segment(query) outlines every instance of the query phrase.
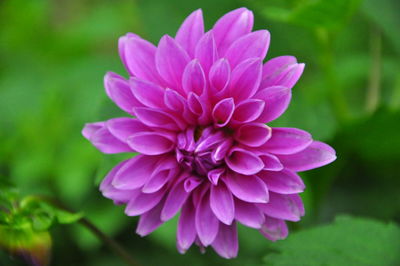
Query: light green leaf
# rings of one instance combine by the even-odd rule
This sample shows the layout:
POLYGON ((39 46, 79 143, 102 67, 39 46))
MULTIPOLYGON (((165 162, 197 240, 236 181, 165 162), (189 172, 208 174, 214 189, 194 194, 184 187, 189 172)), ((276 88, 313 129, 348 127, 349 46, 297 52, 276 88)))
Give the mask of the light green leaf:
POLYGON ((264 258, 265 265, 305 265, 309 266, 320 265, 400 265, 400 228, 392 223, 387 224, 373 220, 364 218, 355 218, 347 216, 339 216, 333 224, 318 227, 294 233, 286 240, 276 243, 276 248, 279 253, 271 253, 264 258))
POLYGON ((74 223, 80 220, 84 215, 82 212, 74 213, 69 212, 62 210, 56 210, 56 212, 55 214, 57 218, 57 221, 61 224, 69 224, 74 223))

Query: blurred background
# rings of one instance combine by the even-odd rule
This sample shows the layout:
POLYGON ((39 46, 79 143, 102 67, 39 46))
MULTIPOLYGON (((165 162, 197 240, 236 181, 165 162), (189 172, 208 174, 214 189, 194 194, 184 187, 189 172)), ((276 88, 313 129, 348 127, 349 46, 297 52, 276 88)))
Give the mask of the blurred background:
MULTIPOLYGON (((323 265, 316 262, 303 262, 315 255, 329 265, 335 265, 330 258, 343 253, 338 246, 343 245, 351 254, 359 257, 358 263, 341 265, 400 265, 399 254, 400 190, 400 2, 396 0, 221 0, 184 1, 177 0, 28 0, 1 0, 0 6, 0 182, 14 185, 22 195, 43 195, 55 198, 73 210, 81 212, 100 229, 121 244, 140 265, 323 265), (228 260, 221 259, 210 249, 203 255, 194 247, 185 255, 180 255, 175 249, 175 218, 147 237, 141 238, 135 234, 137 219, 126 217, 122 207, 114 206, 112 201, 103 198, 98 190, 98 184, 107 172, 127 155, 103 155, 81 136, 81 130, 85 122, 98 121, 125 115, 106 96, 103 86, 103 75, 110 70, 126 76, 117 51, 118 38, 128 32, 134 32, 156 44, 163 34, 174 35, 184 18, 197 8, 202 8, 207 30, 223 14, 242 5, 254 11, 256 29, 268 29, 271 33, 271 44, 267 58, 283 55, 293 55, 306 64, 303 76, 293 90, 292 102, 287 112, 271 125, 297 127, 311 132, 314 138, 328 143, 336 149, 338 158, 332 165, 300 174, 308 187, 302 196, 306 206, 306 215, 300 223, 290 224, 292 233, 287 240, 273 243, 265 239, 255 230, 240 227, 240 249, 238 259, 228 260), (295 252, 301 245, 316 246, 314 250, 303 251, 305 259, 295 252), (370 241, 368 248, 359 250, 357 244, 370 241), (322 240, 315 236, 321 233, 322 240), (394 257, 387 261, 381 259, 394 257)), ((51 227, 52 244, 51 265, 124 265, 123 261, 80 224, 51 227)), ((0 250, 0 265, 25 265, 22 261, 0 250)))

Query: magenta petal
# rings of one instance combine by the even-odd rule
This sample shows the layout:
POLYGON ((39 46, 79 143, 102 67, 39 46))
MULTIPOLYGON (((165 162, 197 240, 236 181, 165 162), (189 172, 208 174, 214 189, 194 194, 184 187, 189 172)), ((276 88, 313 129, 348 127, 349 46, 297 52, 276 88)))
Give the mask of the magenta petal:
POLYGON ((133 108, 136 107, 143 105, 134 97, 132 93, 128 82, 122 77, 116 74, 108 71, 104 78, 104 84, 106 93, 111 100, 121 109, 129 114, 133 114, 133 108))
POLYGON ((207 175, 208 178, 210 182, 214 185, 218 185, 218 182, 221 176, 225 173, 225 169, 223 168, 215 168, 217 169, 210 170, 207 175))
POLYGON ((139 188, 144 185, 151 176, 153 172, 156 167, 160 157, 156 156, 138 155, 128 161, 116 174, 115 178, 113 180, 112 185, 119 189, 134 189, 139 188))
POLYGON ((144 105, 149 107, 160 108, 164 107, 164 104, 163 99, 165 90, 161 87, 153 83, 135 78, 131 78, 130 81, 131 88, 132 92, 136 99, 144 105))
POLYGON ((328 145, 324 143, 316 141, 313 141, 307 148, 297 153, 289 155, 279 155, 278 157, 285 167, 291 170, 296 171, 304 171, 320 167, 324 165, 328 164, 332 162, 336 159, 336 153, 334 149, 328 145))
POLYGON ((212 153, 212 161, 216 163, 224 159, 232 145, 233 141, 231 138, 226 139, 226 140, 216 147, 212 153))
POLYGON ((230 45, 236 40, 242 36, 252 31, 254 17, 252 12, 245 8, 240 8, 230 12, 226 14, 217 21, 214 26, 213 30, 215 37, 216 42, 220 56, 223 56, 230 45))
POLYGON ((222 257, 228 259, 236 257, 238 252, 239 247, 238 242, 237 227, 236 223, 232 223, 232 225, 230 225, 220 224, 220 227, 217 236, 212 244, 213 249, 222 257))
POLYGON ((140 217, 136 231, 136 233, 143 237, 149 234, 155 230, 161 225, 164 223, 160 220, 160 214, 163 207, 163 201, 162 201, 152 209, 149 211, 140 216, 140 217))
POLYGON ((259 155, 260 159, 263 161, 264 165, 264 170, 275 171, 281 171, 284 167, 280 161, 279 158, 271 154, 265 153, 259 155))
POLYGON ((270 191, 275 192, 281 194, 291 194, 300 193, 304 191, 305 186, 300 176, 294 172, 286 169, 281 170, 283 171, 261 171, 256 175, 261 178, 266 184, 269 190, 270 191))
POLYGON ((236 123, 246 123, 251 122, 255 120, 260 116, 263 111, 265 106, 265 102, 263 100, 257 99, 248 99, 246 100, 241 102, 236 106, 235 111, 232 118, 232 121, 236 123))
POLYGON ((210 245, 214 240, 218 232, 220 222, 219 221, 212 211, 210 206, 209 197, 207 193, 201 200, 198 204, 196 211, 195 223, 197 234, 202 244, 206 246, 210 245))
POLYGON ((177 33, 175 39, 187 52, 190 56, 194 55, 196 45, 204 33, 204 27, 202 11, 203 10, 199 9, 190 14, 185 20, 182 24, 177 33))
POLYGON ((169 134, 164 133, 160 132, 140 132, 133 135, 129 137, 127 141, 130 147, 136 151, 146 155, 158 155, 166 153, 174 149, 175 147, 175 142, 174 137, 169 134))
POLYGON ((156 66, 159 73, 163 79, 175 89, 179 91, 181 87, 182 79, 182 75, 184 70, 186 66, 189 61, 189 57, 185 50, 171 37, 166 35, 160 40, 156 54, 156 66))
POLYGON ((300 197, 296 194, 291 194, 285 195, 279 194, 272 192, 270 192, 269 202, 264 204, 258 204, 258 207, 267 215, 279 219, 287 220, 292 221, 299 221, 300 217, 304 215, 304 207, 300 197))
POLYGON ((128 67, 126 57, 125 51, 126 49, 126 44, 129 38, 140 38, 139 36, 133 33, 127 33, 127 34, 119 38, 118 43, 118 47, 119 53, 121 60, 131 76, 135 74, 131 73, 128 67))
POLYGON ((180 253, 184 253, 187 249, 188 250, 195 240, 196 236, 195 217, 195 208, 190 201, 187 201, 182 208, 181 213, 179 219, 177 231, 177 245, 180 253))
POLYGON ((251 58, 259 58, 263 59, 266 55, 269 46, 270 38, 270 33, 266 30, 261 30, 252 32, 238 39, 234 42, 232 44, 227 51, 225 55, 229 62, 232 67, 233 68, 240 63, 245 60, 251 58))
POLYGON ((135 108, 134 111, 138 119, 144 124, 150 127, 162 128, 164 129, 176 131, 180 129, 182 126, 182 122, 178 120, 178 119, 166 112, 162 110, 152 108, 142 107, 140 108, 135 108))
POLYGON ((235 208, 232 194, 227 188, 225 184, 221 182, 219 185, 215 185, 211 186, 210 195, 210 206, 216 217, 223 223, 228 225, 232 224, 234 218, 235 212, 235 208))
POLYGON ((210 123, 211 122, 210 118, 209 109, 210 109, 207 102, 204 97, 200 97, 196 94, 192 92, 190 92, 188 96, 188 98, 187 102, 189 110, 197 117, 197 121, 199 125, 206 125, 210 123))
POLYGON ((272 128, 272 135, 270 139, 261 147, 261 149, 275 154, 291 154, 296 153, 304 149, 312 143, 312 138, 310 134, 306 131, 294 128, 272 128))
POLYGON ((233 194, 237 198, 247 202, 258 203, 264 203, 268 202, 269 198, 268 188, 262 180, 256 176, 246 176, 238 174, 228 174, 224 179, 227 186, 233 194))
POLYGON ((165 190, 160 190, 150 194, 148 193, 140 193, 135 197, 131 200, 129 202, 126 207, 125 212, 126 215, 130 216, 134 216, 141 215, 150 210, 158 204, 161 200, 165 194, 165 190))
POLYGON ((142 124, 139 120, 131 118, 113 118, 115 119, 111 119, 106 122, 106 126, 112 135, 114 136, 123 142, 127 142, 127 138, 133 134, 144 131, 149 131, 149 129, 146 125, 142 124))
POLYGON ((257 120, 263 123, 269 122, 277 118, 284 113, 288 106, 290 102, 291 98, 291 91, 289 88, 280 86, 272 86, 274 87, 269 87, 262 90, 257 93, 254 98, 260 99, 265 101, 265 107, 263 112, 257 120))
POLYGON ((102 152, 108 154, 127 152, 133 152, 133 150, 124 142, 118 139, 112 134, 110 132, 105 126, 105 122, 99 122, 95 123, 86 123, 82 131, 83 136, 89 140, 94 146, 102 152))
POLYGON ((203 70, 198 60, 194 59, 187 65, 184 71, 182 79, 182 86, 186 94, 193 92, 197 94, 197 95, 201 95, 203 92, 205 88, 206 84, 205 75, 203 70))
POLYGON ((167 88, 164 93, 164 102, 167 108, 174 111, 181 112, 181 113, 184 111, 186 102, 185 98, 174 90, 167 88))
POLYGON ((130 74, 144 80, 148 80, 152 82, 160 82, 161 79, 156 69, 155 60, 156 47, 149 42, 141 38, 136 35, 129 35, 125 40, 124 50, 125 56, 126 65, 130 74))
POLYGON ((261 228, 265 220, 265 216, 254 204, 250 203, 240 200, 235 200, 235 219, 244 225, 249 227, 258 229, 261 228))
POLYGON ((263 169, 264 165, 262 161, 258 156, 251 152, 240 148, 232 148, 230 152, 228 157, 226 159, 226 164, 227 164, 229 168, 238 173, 245 175, 252 175, 257 173, 263 169))
POLYGON ((198 177, 192 176, 188 178, 184 181, 184 187, 185 191, 189 193, 191 192, 200 185, 203 181, 203 179, 198 177))
POLYGON ((231 74, 231 70, 228 62, 225 58, 221 58, 213 64, 210 70, 209 77, 210 82, 212 89, 213 89, 218 92, 224 91, 228 86, 230 79, 231 74))
POLYGON ((267 125, 260 123, 248 123, 240 126, 235 133, 235 138, 239 143, 252 147, 258 147, 265 143, 271 136, 271 127, 270 129, 267 125))
POLYGON ((166 221, 172 218, 181 208, 187 199, 189 195, 189 193, 185 190, 184 186, 184 182, 178 182, 171 188, 165 202, 164 207, 161 213, 161 219, 162 221, 166 221))
POLYGON ((288 228, 284 220, 276 219, 270 217, 266 217, 265 222, 260 230, 259 230, 263 236, 272 241, 275 241, 285 239, 288 235, 288 228))
POLYGON ((207 76, 211 67, 217 59, 218 55, 217 54, 217 49, 212 31, 210 31, 203 35, 203 36, 199 41, 196 47, 195 52, 195 56, 199 61, 207 76))
POLYGON ((261 84, 261 88, 273 86, 278 86, 276 85, 287 87, 290 89, 293 87, 300 77, 304 69, 304 64, 297 64, 296 58, 289 56, 282 56, 280 57, 274 58, 265 63, 263 67, 263 76, 261 84))
POLYGON ((231 98, 227 98, 218 102, 214 107, 212 114, 213 119, 217 127, 222 127, 228 124, 233 114, 235 106, 234 104, 234 100, 231 98))
POLYGON ((147 193, 153 193, 157 191, 163 187, 167 182, 176 178, 179 173, 180 169, 178 165, 174 156, 163 156, 163 158, 158 162, 156 167, 148 181, 144 185, 142 188, 142 192, 147 193))
POLYGON ((232 96, 236 101, 240 101, 245 100, 253 96, 257 91, 260 84, 262 71, 262 65, 261 59, 257 58, 251 58, 242 62, 235 67, 232 72, 231 83, 230 81, 229 89, 232 96))

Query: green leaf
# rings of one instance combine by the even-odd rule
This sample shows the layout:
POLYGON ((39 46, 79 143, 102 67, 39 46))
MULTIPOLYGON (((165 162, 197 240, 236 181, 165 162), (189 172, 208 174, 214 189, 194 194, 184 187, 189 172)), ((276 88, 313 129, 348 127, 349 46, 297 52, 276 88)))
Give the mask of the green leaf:
POLYGON ((56 210, 56 212, 55 214, 57 218, 57 221, 61 224, 69 224, 74 223, 80 220, 84 215, 82 212, 74 213, 69 212, 62 210, 56 210))
POLYGON ((276 248, 279 253, 271 253, 264 258, 265 265, 307 265, 309 266, 318 265, 400 265, 400 231, 399 227, 392 223, 387 224, 370 219, 362 218, 355 218, 347 216, 338 216, 333 224, 321 226, 291 234, 287 240, 276 243, 276 248))

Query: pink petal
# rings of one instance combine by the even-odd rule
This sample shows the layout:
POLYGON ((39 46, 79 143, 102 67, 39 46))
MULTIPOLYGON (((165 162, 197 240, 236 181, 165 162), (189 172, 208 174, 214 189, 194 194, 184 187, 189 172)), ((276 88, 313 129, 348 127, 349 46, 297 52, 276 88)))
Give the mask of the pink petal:
POLYGON ((166 221, 170 219, 175 216, 175 215, 181 208, 186 201, 189 195, 189 193, 185 190, 184 186, 184 182, 177 182, 171 189, 168 195, 163 209, 161 213, 161 219, 162 221, 166 221))
POLYGON ((203 10, 199 9, 190 14, 185 20, 182 24, 177 33, 175 39, 187 52, 190 56, 194 55, 195 48, 198 42, 204 33, 204 27, 202 11, 203 10))
POLYGON ((291 91, 289 88, 280 86, 272 86, 274 87, 269 87, 257 92, 257 94, 253 97, 265 101, 265 107, 263 112, 257 120, 263 123, 267 123, 277 118, 284 113, 288 106, 290 102, 291 98, 291 91))
POLYGON ((140 122, 139 120, 131 118, 113 118, 115 119, 111 119, 106 122, 106 126, 112 135, 114 136, 123 142, 127 143, 127 138, 133 134, 144 131, 149 131, 149 128, 140 122))
POLYGON ((212 31, 210 31, 205 34, 202 37, 199 41, 196 47, 195 52, 195 56, 199 61, 206 75, 208 75, 209 71, 211 67, 217 59, 218 57, 217 53, 217 49, 212 31))
POLYGON ((205 75, 203 70, 198 60, 197 59, 193 59, 186 67, 183 74, 182 80, 182 84, 183 88, 186 93, 187 94, 191 92, 193 92, 197 94, 197 95, 201 95, 203 92, 205 88, 206 84, 205 75))
POLYGON ((189 193, 191 192, 200 185, 203 181, 203 180, 204 179, 193 176, 188 178, 184 181, 184 187, 185 191, 189 193))
POLYGON ((229 189, 233 194, 237 198, 247 202, 257 203, 265 203, 269 201, 268 189, 265 184, 261 179, 256 176, 246 176, 238 174, 230 174, 225 177, 224 180, 226 184, 229 189))
POLYGON ((210 170, 207 175, 208 178, 210 182, 214 185, 218 185, 218 182, 221 176, 225 173, 225 169, 223 168, 215 168, 217 169, 210 170))
POLYGON ((246 123, 251 122, 255 120, 260 116, 263 111, 265 106, 265 102, 263 100, 257 99, 248 99, 246 100, 241 102, 236 106, 235 111, 232 118, 232 121, 236 123, 246 123))
POLYGON ((164 104, 163 99, 165 90, 161 87, 153 83, 135 78, 131 78, 130 81, 131 88, 132 92, 136 99, 144 105, 149 107, 158 108, 163 108, 164 104))
POLYGON ((182 253, 186 252, 194 242, 196 237, 195 216, 195 208, 190 201, 187 201, 182 208, 178 224, 177 233, 177 244, 179 252, 182 253))
POLYGON ((231 74, 231 70, 228 62, 225 58, 221 58, 213 64, 210 70, 209 77, 210 82, 212 89, 213 89, 217 92, 221 92, 225 90, 228 86, 230 79, 231 74))
POLYGON ((129 69, 127 63, 125 51, 126 49, 126 43, 129 38, 140 38, 139 36, 133 33, 127 33, 126 35, 119 38, 118 43, 118 47, 119 53, 121 60, 131 76, 134 74, 129 71, 129 69))
POLYGON ((98 149, 102 152, 108 154, 127 152, 133 152, 133 150, 124 142, 118 139, 112 134, 110 132, 106 127, 104 122, 98 122, 96 123, 89 123, 85 124, 85 126, 82 131, 82 135, 87 139, 98 149))
POLYGON ((300 176, 292 171, 285 169, 281 171, 261 171, 256 175, 261 178, 266 184, 269 190, 270 191, 275 192, 281 194, 291 194, 300 193, 304 191, 305 186, 300 176))
POLYGON ((296 153, 304 149, 312 143, 312 139, 311 135, 307 132, 299 129, 293 128, 272 128, 272 136, 260 149, 276 154, 291 154, 296 153))
POLYGON ((297 64, 296 58, 291 56, 280 56, 282 57, 277 57, 270 60, 264 64, 263 71, 263 76, 260 88, 264 88, 272 86, 283 86, 291 89, 295 84, 300 77, 302 73, 304 68, 304 64, 297 64))
POLYGON ((265 222, 260 230, 259 230, 263 236, 272 241, 275 241, 285 239, 288 235, 288 228, 284 220, 276 219, 267 216, 265 222))
POLYGON ((175 147, 175 141, 173 135, 160 132, 140 132, 133 135, 129 137, 127 141, 130 147, 136 151, 146 155, 158 155, 166 153, 174 149, 175 147))
POLYGON ((181 93, 182 75, 184 70, 186 66, 189 61, 189 57, 185 50, 171 37, 166 35, 160 40, 156 54, 156 66, 158 71, 162 78, 176 90, 181 93))
POLYGON ((214 26, 213 30, 215 37, 216 42, 220 56, 223 56, 230 45, 236 40, 247 33, 251 32, 253 25, 253 13, 245 8, 240 8, 230 12, 226 14, 217 21, 214 26))
POLYGON ((294 171, 304 171, 320 167, 324 165, 328 164, 332 162, 336 159, 336 153, 334 149, 328 145, 324 143, 316 141, 313 141, 307 148, 297 153, 289 155, 280 155, 278 156, 280 160, 283 164, 287 168, 294 171))
POLYGON ((233 68, 243 61, 250 58, 259 58, 263 59, 266 56, 269 45, 270 39, 270 33, 266 30, 261 30, 252 32, 240 38, 233 42, 227 51, 225 55, 229 62, 232 67, 233 68))
POLYGON ((167 108, 168 108, 171 110, 179 112, 183 112, 185 108, 185 103, 186 101, 184 97, 175 91, 168 88, 166 88, 164 94, 164 102, 167 108))
POLYGON ((198 237, 203 245, 206 246, 210 245, 214 240, 217 235, 220 222, 211 210, 209 197, 207 193, 201 200, 198 204, 196 211, 195 221, 195 225, 198 237))
POLYGON ((130 35, 125 38, 125 40, 123 36, 120 41, 124 43, 124 46, 119 46, 124 48, 125 59, 127 68, 131 75, 137 77, 141 79, 150 81, 156 83, 162 81, 157 71, 155 63, 155 59, 156 47, 149 42, 141 38, 136 35, 130 35))
POLYGON ((235 133, 235 138, 239 143, 252 147, 258 147, 265 143, 271 136, 271 128, 270 128, 264 124, 260 123, 248 123, 240 126, 235 133))
POLYGON ((251 152, 240 148, 232 148, 227 158, 226 159, 226 163, 229 168, 238 173, 245 175, 252 175, 257 173, 263 169, 264 165, 262 161, 258 156, 251 152))
POLYGON ((296 194, 291 194, 285 195, 279 194, 272 192, 270 192, 269 202, 264 204, 258 204, 258 206, 265 214, 274 218, 292 221, 299 221, 300 217, 304 215, 304 207, 300 197, 296 194))
POLYGON ((122 77, 116 74, 108 71, 104 78, 104 84, 106 92, 108 96, 119 108, 128 113, 133 115, 133 108, 136 107, 143 105, 134 97, 132 93, 128 82, 122 77))
POLYGON ((232 223, 232 225, 230 225, 220 224, 220 227, 217 236, 212 244, 213 249, 222 257, 228 259, 236 257, 238 252, 239 247, 238 242, 237 227, 236 223, 232 223))
POLYGON ((176 178, 179 173, 180 169, 175 157, 176 156, 164 156, 157 164, 157 166, 153 172, 150 178, 144 185, 142 188, 142 192, 147 193, 154 193, 160 189, 169 181, 176 178))
POLYGON ((280 161, 279 158, 271 154, 265 153, 258 155, 263 162, 264 163, 264 167, 263 170, 276 171, 281 171, 284 167, 280 161))
POLYGON ((235 199, 235 219, 244 225, 249 227, 258 229, 261 228, 265 220, 265 216, 254 204, 239 200, 235 199))
POLYGON ((155 230, 161 225, 164 223, 160 220, 160 214, 163 207, 163 201, 162 201, 152 209, 149 211, 140 216, 140 217, 136 231, 136 233, 143 237, 149 234, 155 230))
POLYGON ((164 111, 158 109, 143 107, 139 108, 135 108, 134 111, 138 119, 144 124, 150 127, 162 128, 164 129, 176 131, 180 129, 183 127, 182 122, 177 119, 168 113, 164 111))
POLYGON ((221 182, 219 185, 215 185, 211 186, 210 195, 210 206, 216 217, 223 223, 228 225, 232 224, 234 218, 235 212, 235 208, 232 194, 227 188, 225 184, 221 182))
POLYGON ((212 153, 212 160, 216 163, 224 159, 232 145, 233 141, 231 138, 228 138, 214 149, 212 153))
POLYGON ((236 101, 240 101, 245 100, 253 96, 257 91, 260 84, 262 71, 262 61, 258 58, 251 58, 242 62, 233 69, 231 81, 229 87, 230 93, 236 101))
POLYGON ((131 199, 127 205, 125 210, 125 214, 129 216, 134 216, 141 215, 150 210, 158 204, 161 200, 165 194, 165 190, 163 189, 150 194, 148 193, 139 193, 135 198, 131 199))
POLYGON ((128 161, 116 174, 115 178, 113 180, 112 184, 115 188, 128 190, 133 189, 139 188, 143 186, 151 176, 153 172, 156 167, 160 157, 156 156, 138 155, 128 161))
POLYGON ((235 107, 233 98, 227 98, 218 102, 214 107, 212 114, 213 119, 217 127, 223 127, 228 124, 233 114, 234 110, 235 107))

